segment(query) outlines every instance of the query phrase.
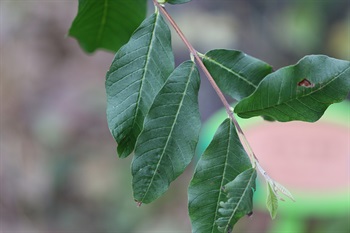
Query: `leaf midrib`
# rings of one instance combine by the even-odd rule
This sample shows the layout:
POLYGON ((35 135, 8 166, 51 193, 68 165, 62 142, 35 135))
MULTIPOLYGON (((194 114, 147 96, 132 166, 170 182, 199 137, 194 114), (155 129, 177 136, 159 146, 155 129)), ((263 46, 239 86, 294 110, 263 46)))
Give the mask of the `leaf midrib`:
POLYGON ((231 139, 231 129, 232 125, 230 121, 229 123, 229 128, 228 143, 226 151, 225 165, 223 174, 219 189, 219 193, 216 205, 215 213, 214 217, 214 221, 213 221, 211 233, 213 233, 215 228, 217 216, 218 215, 218 211, 220 204, 220 198, 222 193, 222 189, 221 189, 224 185, 225 176, 227 168, 227 165, 229 150, 231 142, 230 137, 231 139))
POLYGON ((241 75, 237 73, 225 66, 223 66, 223 65, 212 58, 206 55, 204 55, 204 58, 211 62, 230 73, 231 73, 248 84, 254 87, 255 90, 257 87, 258 86, 254 84, 247 79, 241 75))
POLYGON ((152 35, 150 41, 150 45, 147 52, 146 57, 146 62, 144 66, 144 69, 142 77, 140 80, 141 80, 141 84, 139 92, 137 99, 136 104, 132 126, 132 128, 136 125, 134 124, 138 125, 136 121, 138 118, 139 112, 142 93, 142 91, 144 87, 144 83, 149 64, 150 58, 152 56, 150 56, 152 49, 154 41, 155 41, 156 33, 155 33, 158 21, 159 16, 159 12, 158 14, 154 14, 156 15, 152 30, 152 35))

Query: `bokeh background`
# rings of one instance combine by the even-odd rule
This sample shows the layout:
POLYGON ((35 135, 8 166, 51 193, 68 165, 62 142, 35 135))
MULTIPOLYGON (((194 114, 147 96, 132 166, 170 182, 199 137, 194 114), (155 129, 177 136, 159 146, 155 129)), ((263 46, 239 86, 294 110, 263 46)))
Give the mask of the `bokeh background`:
MULTIPOLYGON (((103 50, 90 55, 85 54, 74 39, 66 36, 71 23, 77 11, 78 0, 0 0, 0 76, 0 111, 1 116, 0 135, 0 233, 83 232, 139 232, 190 232, 190 224, 187 214, 187 198, 186 190, 195 166, 190 166, 182 176, 172 184, 167 194, 152 204, 137 208, 132 198, 130 165, 131 159, 118 159, 115 151, 116 145, 108 130, 105 114, 106 105, 104 84, 105 76, 114 55, 103 50)), ((346 0, 194 0, 187 4, 167 7, 169 11, 197 50, 203 53, 214 48, 238 49, 269 63, 276 69, 294 63, 306 54, 324 54, 341 59, 350 60, 350 2, 346 0)), ((200 96, 200 108, 203 123, 222 106, 203 75, 200 96)), ((260 211, 254 218, 246 218, 237 225, 235 232, 265 232, 272 223, 267 212, 260 211)), ((174 33, 173 42, 177 64, 189 58, 188 51, 174 33)), ((154 9, 150 1, 149 12, 154 9)))

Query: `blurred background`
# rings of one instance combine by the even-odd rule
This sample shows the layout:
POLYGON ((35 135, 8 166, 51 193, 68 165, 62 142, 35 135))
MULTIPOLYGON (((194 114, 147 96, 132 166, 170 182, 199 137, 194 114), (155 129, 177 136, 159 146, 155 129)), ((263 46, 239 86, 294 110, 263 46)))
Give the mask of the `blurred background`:
MULTIPOLYGON (((0 76, 0 109, 1 113, 0 138, 0 233, 55 232, 65 233, 78 232, 136 232, 190 232, 190 222, 187 215, 187 187, 195 166, 190 166, 182 176, 172 184, 167 194, 152 204, 137 208, 132 196, 130 165, 131 159, 118 159, 115 151, 116 145, 108 129, 105 116, 106 100, 104 85, 105 76, 114 55, 103 50, 87 56, 75 40, 66 36, 71 23, 77 12, 78 0, 0 0, 0 76)), ((294 63, 307 54, 324 54, 341 59, 350 60, 350 2, 346 0, 194 0, 186 5, 167 6, 169 11, 197 50, 202 53, 215 48, 237 49, 267 62, 276 69, 294 63)), ((245 218, 237 224, 234 232, 268 232, 273 222, 265 211, 259 209, 252 218, 245 218)), ((200 93, 200 109, 203 123, 222 106, 203 75, 200 93)), ((327 220, 311 219, 314 227, 307 232, 349 232, 349 214, 327 220), (327 229, 336 220, 340 227, 327 229)), ((173 44, 177 64, 189 58, 188 51, 174 33, 173 44)), ((150 1, 149 12, 154 9, 150 1)))

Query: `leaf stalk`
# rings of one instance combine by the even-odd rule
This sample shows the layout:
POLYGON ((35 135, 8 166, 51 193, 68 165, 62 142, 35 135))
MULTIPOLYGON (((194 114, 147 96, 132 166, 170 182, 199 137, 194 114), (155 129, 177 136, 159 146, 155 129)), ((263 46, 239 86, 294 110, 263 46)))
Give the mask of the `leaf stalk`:
POLYGON ((190 52, 192 58, 192 55, 197 64, 201 69, 204 73, 207 78, 223 104, 229 117, 234 124, 237 130, 239 136, 244 145, 247 152, 251 160, 253 168, 258 161, 258 160, 251 147, 247 139, 246 138, 242 129, 238 123, 233 113, 233 109, 228 102, 220 89, 207 69, 204 64, 201 57, 203 55, 196 51, 196 50, 188 40, 183 33, 174 20, 167 11, 164 6, 160 4, 157 0, 153 0, 154 4, 161 12, 165 16, 190 52))

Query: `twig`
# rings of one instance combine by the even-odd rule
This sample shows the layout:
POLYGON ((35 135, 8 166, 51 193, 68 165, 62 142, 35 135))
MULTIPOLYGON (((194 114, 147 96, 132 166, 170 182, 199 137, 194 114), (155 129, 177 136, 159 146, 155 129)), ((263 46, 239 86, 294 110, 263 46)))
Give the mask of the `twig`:
POLYGON ((243 144, 248 155, 251 160, 253 167, 258 169, 258 171, 262 174, 265 179, 271 186, 275 195, 281 200, 284 200, 278 195, 277 191, 281 192, 292 200, 294 201, 292 194, 283 186, 272 179, 270 177, 266 172, 261 166, 248 141, 244 134, 233 113, 233 109, 227 101, 220 89, 217 85, 215 81, 205 66, 198 52, 194 48, 184 35, 180 29, 164 7, 164 6, 155 0, 153 0, 155 5, 162 13, 168 20, 182 40, 190 52, 191 60, 195 60, 197 64, 203 71, 222 102, 230 119, 231 119, 235 126, 240 139, 243 144))
POLYGON ((193 56, 195 60, 198 65, 202 70, 212 86, 219 97, 225 108, 228 115, 234 124, 236 128, 240 138, 244 145, 248 154, 252 161, 252 165, 255 167, 258 160, 244 134, 233 113, 232 107, 230 105, 227 101, 222 92, 205 66, 201 58, 198 53, 195 49, 187 39, 181 30, 173 19, 162 4, 160 4, 157 0, 153 0, 155 5, 162 13, 167 19, 175 30, 190 52, 193 56))

